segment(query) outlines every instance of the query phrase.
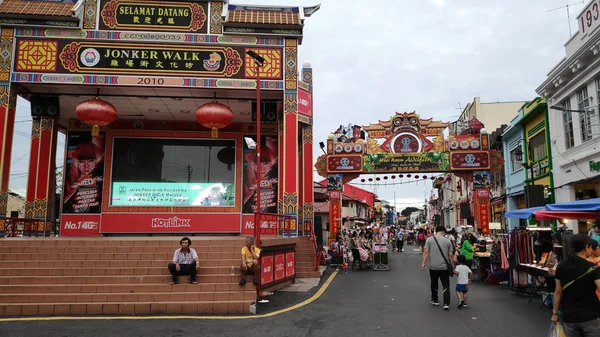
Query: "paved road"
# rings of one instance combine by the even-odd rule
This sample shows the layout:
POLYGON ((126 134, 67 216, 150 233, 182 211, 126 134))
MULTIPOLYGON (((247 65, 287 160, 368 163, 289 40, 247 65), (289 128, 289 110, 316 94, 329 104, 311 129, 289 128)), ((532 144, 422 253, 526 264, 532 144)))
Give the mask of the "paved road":
POLYGON ((366 336, 475 337, 485 336, 490 337, 510 336, 545 337, 550 323, 550 309, 538 309, 540 303, 537 299, 528 304, 526 298, 519 297, 507 290, 495 285, 473 284, 470 288, 469 308, 457 310, 454 295, 451 310, 445 311, 429 304, 428 285, 428 274, 419 270, 420 254, 410 251, 403 253, 393 253, 390 257, 391 272, 358 271, 354 272, 340 272, 325 293, 313 303, 299 309, 268 318, 232 320, 135 320, 0 322, 0 336, 79 336, 83 337, 100 336, 215 336, 224 337, 255 336, 259 337, 280 336, 366 336))

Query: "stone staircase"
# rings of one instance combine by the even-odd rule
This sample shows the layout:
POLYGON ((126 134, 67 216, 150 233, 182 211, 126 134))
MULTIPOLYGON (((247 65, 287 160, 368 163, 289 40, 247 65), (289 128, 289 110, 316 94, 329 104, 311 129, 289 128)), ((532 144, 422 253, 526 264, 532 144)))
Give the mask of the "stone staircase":
POLYGON ((320 278, 321 274, 316 267, 316 258, 312 241, 311 242, 310 237, 299 237, 296 246, 296 278, 320 278))
POLYGON ((244 287, 239 285, 240 250, 244 243, 244 237, 191 237, 193 247, 199 253, 200 265, 196 285, 187 284, 188 276, 180 276, 180 284, 169 286, 170 277, 167 266, 179 244, 179 237, 104 238, 5 238, 0 240, 0 316, 75 315, 220 314, 249 314, 256 297, 256 289, 250 278, 244 287))

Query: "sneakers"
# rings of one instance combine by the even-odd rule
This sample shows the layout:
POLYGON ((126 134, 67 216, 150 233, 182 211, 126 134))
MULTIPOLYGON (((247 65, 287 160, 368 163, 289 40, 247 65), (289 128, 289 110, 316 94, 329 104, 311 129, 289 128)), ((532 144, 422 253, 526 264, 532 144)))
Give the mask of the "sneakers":
POLYGON ((461 309, 464 305, 464 301, 460 300, 457 306, 458 309, 461 309))
POLYGON ((435 301, 431 300, 430 303, 435 306, 439 306, 441 304, 437 301, 435 301))
POLYGON ((445 304, 443 307, 443 310, 449 310, 449 305, 445 304))
POLYGON ((467 307, 467 303, 464 303, 464 301, 462 307, 466 308, 467 307))
POLYGON ((247 279, 243 278, 239 281, 239 285, 241 286, 244 286, 246 284, 246 280, 247 279))

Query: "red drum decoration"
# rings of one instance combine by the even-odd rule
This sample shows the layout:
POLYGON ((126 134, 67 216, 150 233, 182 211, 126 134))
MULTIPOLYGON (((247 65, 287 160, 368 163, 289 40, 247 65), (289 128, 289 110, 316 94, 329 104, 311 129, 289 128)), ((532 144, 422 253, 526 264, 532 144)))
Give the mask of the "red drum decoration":
POLYGON ((204 104, 197 109, 196 114, 196 118, 199 123, 203 126, 211 129, 212 133, 211 134, 212 138, 218 138, 218 129, 223 128, 231 124, 233 120, 234 116, 232 110, 227 106, 217 102, 213 102, 204 104))
POLYGON ((116 108, 110 103, 97 98, 96 99, 92 99, 81 102, 75 109, 75 113, 80 121, 92 127, 92 136, 98 136, 100 128, 101 127, 108 125, 114 121, 117 116, 116 108))

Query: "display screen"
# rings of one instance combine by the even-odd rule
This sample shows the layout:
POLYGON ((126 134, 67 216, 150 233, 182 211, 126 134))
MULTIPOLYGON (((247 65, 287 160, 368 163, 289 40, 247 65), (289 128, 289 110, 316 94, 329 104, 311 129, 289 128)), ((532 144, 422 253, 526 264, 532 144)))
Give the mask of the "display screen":
POLYGON ((113 144, 113 158, 111 182, 111 206, 118 206, 233 206, 235 202, 235 140, 166 139, 146 138, 115 138, 113 144))
POLYGON ((112 189, 112 206, 234 206, 233 184, 213 183, 167 183, 169 182, 155 183, 125 182, 113 182, 112 189))

